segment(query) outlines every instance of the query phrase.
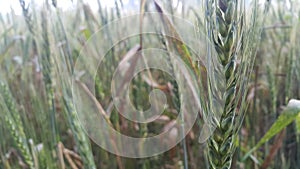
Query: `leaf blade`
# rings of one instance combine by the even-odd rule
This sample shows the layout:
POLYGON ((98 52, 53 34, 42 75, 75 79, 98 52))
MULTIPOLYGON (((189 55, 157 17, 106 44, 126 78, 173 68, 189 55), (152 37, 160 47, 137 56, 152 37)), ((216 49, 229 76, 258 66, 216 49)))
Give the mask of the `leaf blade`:
POLYGON ((300 114, 300 100, 296 100, 292 99, 293 100, 290 100, 286 108, 285 109, 278 118, 268 131, 253 148, 242 158, 242 161, 246 160, 250 155, 265 143, 270 140, 270 139, 281 131, 291 123, 295 120, 297 119, 300 114))

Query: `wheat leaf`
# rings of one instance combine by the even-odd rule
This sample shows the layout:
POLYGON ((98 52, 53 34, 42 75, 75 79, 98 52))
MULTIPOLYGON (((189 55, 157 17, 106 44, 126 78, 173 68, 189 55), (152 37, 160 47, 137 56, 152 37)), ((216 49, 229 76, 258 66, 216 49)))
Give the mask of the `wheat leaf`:
MULTIPOLYGON (((171 40, 170 44, 173 44, 176 50, 177 50, 185 64, 187 64, 191 70, 193 70, 198 76, 200 73, 199 67, 197 67, 196 62, 194 62, 188 49, 177 30, 176 29, 172 22, 167 16, 164 11, 162 7, 157 0, 154 0, 155 7, 158 12, 159 14, 160 12, 161 19, 164 24, 165 31, 166 31, 170 32, 173 37, 171 40)), ((200 67, 204 67, 204 65, 201 61, 200 63, 200 67)))
POLYGON ((269 130, 260 140, 243 158, 242 161, 246 160, 251 154, 253 152, 263 145, 265 143, 270 140, 270 139, 281 131, 300 116, 300 100, 292 100, 294 99, 290 100, 287 106, 283 112, 281 114, 276 121, 271 127, 269 130))
POLYGON ((296 128, 297 134, 300 134, 300 112, 296 118, 296 128))

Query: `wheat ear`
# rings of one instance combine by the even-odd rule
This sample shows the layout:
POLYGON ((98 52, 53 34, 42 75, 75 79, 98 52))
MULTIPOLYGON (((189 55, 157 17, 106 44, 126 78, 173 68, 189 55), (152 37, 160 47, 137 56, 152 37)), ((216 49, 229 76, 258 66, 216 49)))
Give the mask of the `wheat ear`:
POLYGON ((4 104, 1 104, 0 106, 2 110, 6 107, 9 112, 4 115, 4 119, 11 134, 13 138, 15 143, 22 155, 26 164, 27 164, 30 169, 35 169, 31 153, 29 148, 28 143, 26 136, 24 132, 23 125, 20 115, 17 110, 16 104, 11 94, 9 89, 5 83, 0 82, 0 94, 2 95, 4 104))
POLYGON ((211 39, 216 53, 217 59, 225 77, 225 92, 223 97, 225 104, 220 116, 220 118, 216 123, 216 128, 212 136, 208 141, 208 148, 209 146, 208 156, 210 167, 214 169, 226 169, 230 168, 235 147, 234 144, 235 129, 234 124, 236 102, 235 100, 237 83, 235 74, 237 70, 236 67, 236 59, 238 51, 238 43, 241 36, 242 28, 240 24, 239 26, 238 5, 237 0, 218 0, 208 2, 211 4, 210 9, 211 15, 208 20, 211 39))

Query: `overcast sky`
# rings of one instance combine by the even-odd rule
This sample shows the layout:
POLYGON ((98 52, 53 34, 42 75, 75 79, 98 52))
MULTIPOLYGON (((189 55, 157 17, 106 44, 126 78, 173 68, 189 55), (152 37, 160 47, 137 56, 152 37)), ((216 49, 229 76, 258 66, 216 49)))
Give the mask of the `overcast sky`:
MULTIPOLYGON (((12 7, 17 15, 23 14, 19 3, 19 0, 0 0, 0 12, 4 14, 10 12, 12 7)), ((67 9, 74 8, 74 5, 73 4, 75 4, 76 0, 73 0, 74 3, 72 4, 72 1, 70 0, 57 0, 57 6, 65 10, 67 9)), ((86 2, 90 5, 93 10, 97 10, 98 8, 97 0, 83 0, 86 2)), ((114 0, 100 0, 102 6, 113 7, 114 7, 114 0)), ((40 6, 46 1, 43 0, 35 0, 34 3, 40 6)), ((125 4, 128 3, 129 0, 123 0, 124 5, 125 4)), ((25 0, 26 3, 31 2, 31 0, 25 0)), ((51 0, 48 1, 51 2, 51 0)))
MULTIPOLYGON (((11 8, 14 8, 13 9, 17 15, 21 15, 22 13, 21 6, 20 8, 19 0, 0 0, 0 13, 5 14, 11 11, 11 8)), ((73 4, 72 1, 72 0, 57 0, 57 3, 58 7, 64 10, 75 8, 74 3, 75 5, 77 0, 73 0, 73 4)), ((110 8, 115 7, 114 0, 100 0, 102 7, 104 7, 105 6, 110 8)), ((98 9, 98 5, 97 0, 83 0, 84 2, 89 4, 92 9, 92 10, 97 11, 98 9)), ((41 6, 45 0, 33 0, 38 6, 41 6)), ((126 5, 131 0, 122 0, 123 4, 126 5)), ((290 6, 289 1, 285 1, 287 2, 283 3, 289 7, 290 6)), ((185 2, 189 2, 191 3, 194 1, 192 0, 185 0, 185 2)), ((32 0, 25 0, 26 4, 32 1, 32 0)), ((259 0, 260 4, 261 3, 267 0, 259 0)), ((245 1, 249 3, 250 0, 247 0, 245 1)), ((50 2, 53 0, 47 0, 50 2)))

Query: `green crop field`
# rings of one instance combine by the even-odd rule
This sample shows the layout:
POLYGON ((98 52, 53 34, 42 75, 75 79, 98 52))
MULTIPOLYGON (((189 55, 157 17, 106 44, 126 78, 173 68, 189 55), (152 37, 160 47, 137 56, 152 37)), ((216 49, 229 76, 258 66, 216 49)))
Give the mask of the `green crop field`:
POLYGON ((90 0, 18 0, 10 1, 0 0, 0 9, 0 169, 207 169, 300 169, 300 1, 296 0, 90 0))

